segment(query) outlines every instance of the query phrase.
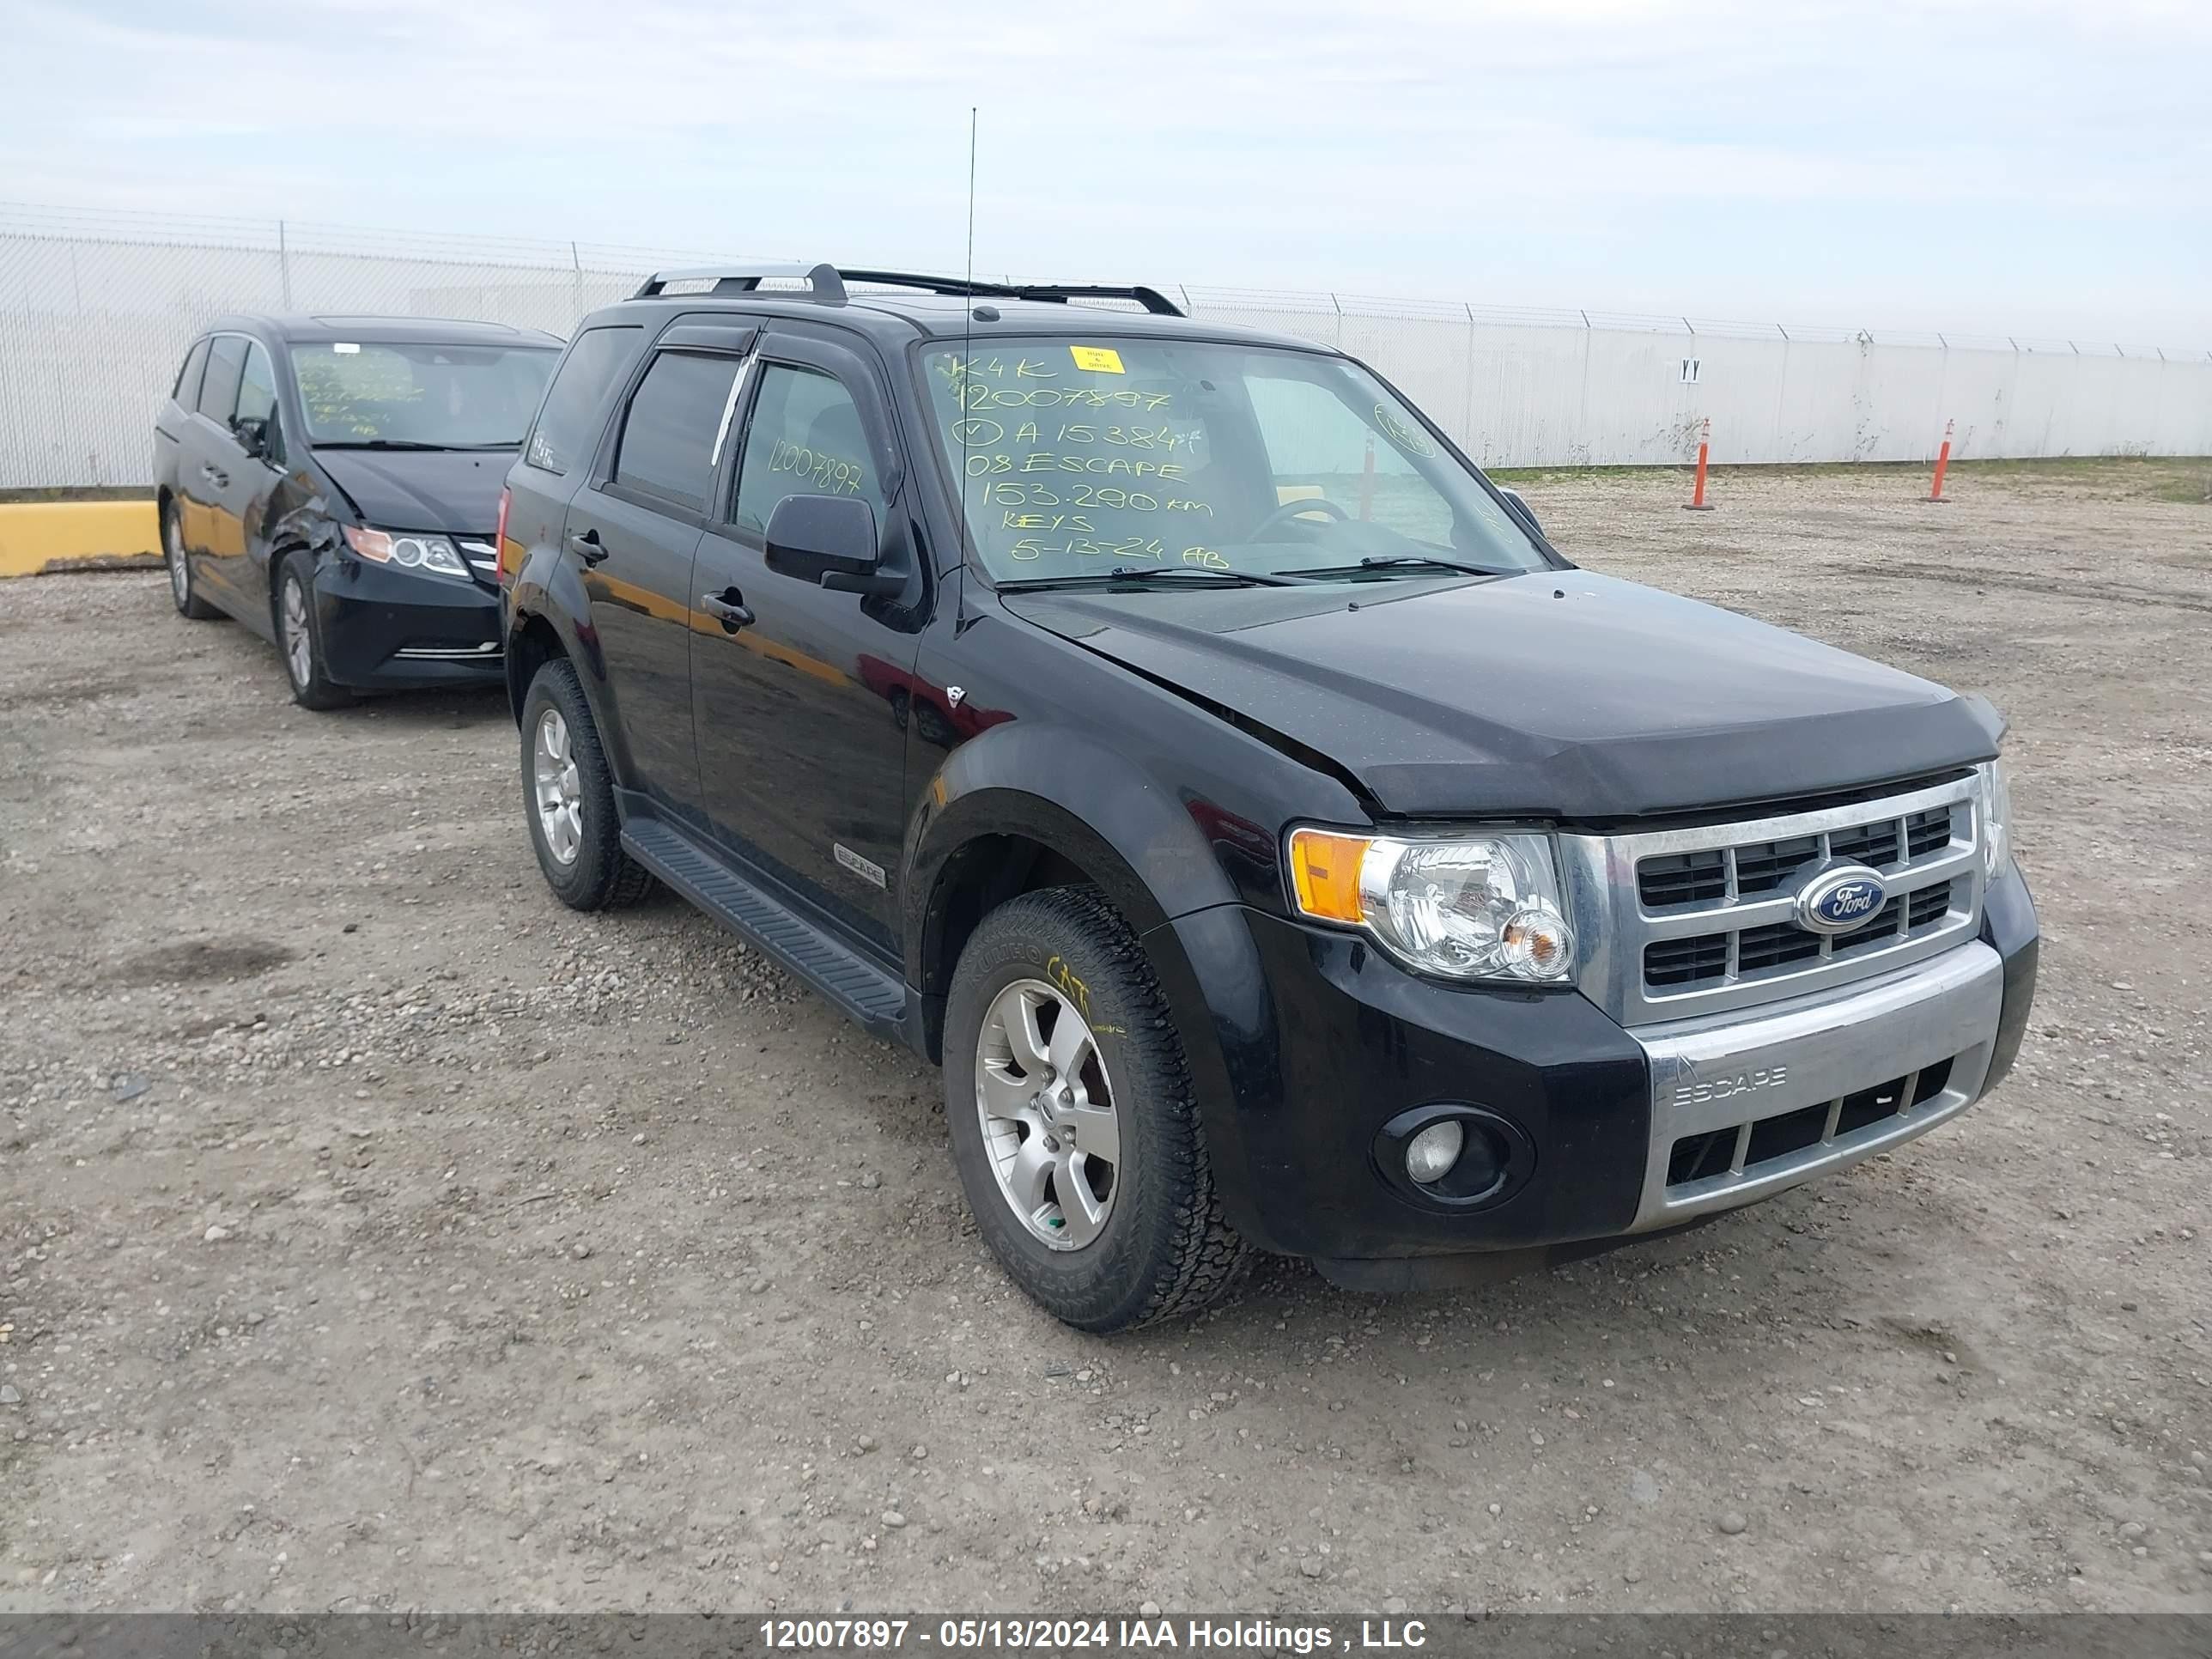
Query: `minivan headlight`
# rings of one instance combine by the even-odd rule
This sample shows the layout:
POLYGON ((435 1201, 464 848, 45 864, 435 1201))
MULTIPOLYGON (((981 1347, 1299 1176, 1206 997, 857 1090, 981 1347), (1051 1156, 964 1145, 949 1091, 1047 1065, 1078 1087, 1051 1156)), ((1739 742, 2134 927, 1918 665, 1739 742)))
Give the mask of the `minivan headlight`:
POLYGON ((2011 859, 2009 832, 2011 809, 2008 781, 2003 762, 1996 760, 1978 765, 1985 884, 1995 881, 2009 865, 2011 859))
POLYGON ((1549 837, 1541 834, 1500 833, 1446 838, 1367 835, 1302 827, 1290 836, 1293 895, 1298 911, 1313 920, 1362 928, 1397 960, 1418 971, 1449 978, 1563 984, 1572 980, 1575 952, 1549 837))
POLYGON ((349 547, 356 555, 374 562, 468 580, 470 573, 466 563, 451 541, 443 536, 422 532, 394 532, 348 526, 343 532, 349 547))

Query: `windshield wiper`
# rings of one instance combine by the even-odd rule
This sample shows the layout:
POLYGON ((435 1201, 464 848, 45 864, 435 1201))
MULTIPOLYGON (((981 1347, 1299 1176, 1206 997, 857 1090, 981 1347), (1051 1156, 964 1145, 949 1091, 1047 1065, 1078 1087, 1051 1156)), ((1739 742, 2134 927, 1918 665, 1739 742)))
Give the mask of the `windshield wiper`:
POLYGON ((996 581, 995 586, 1000 592, 1105 585, 1118 582, 1180 582, 1214 586, 1299 586, 1291 576, 1246 571, 1176 567, 1152 568, 1123 566, 1103 572, 1089 572, 996 581))
POLYGON ((519 443, 435 443, 408 440, 380 438, 367 440, 317 441, 311 447, 322 449, 366 450, 395 450, 434 452, 487 452, 517 448, 519 443))
POLYGON ((1284 574, 1297 577, 1314 578, 1349 574, 1361 570, 1400 568, 1431 568, 1482 576, 1507 576, 1523 573, 1516 569, 1492 568, 1425 556, 1363 556, 1356 566, 1307 568, 1284 574))

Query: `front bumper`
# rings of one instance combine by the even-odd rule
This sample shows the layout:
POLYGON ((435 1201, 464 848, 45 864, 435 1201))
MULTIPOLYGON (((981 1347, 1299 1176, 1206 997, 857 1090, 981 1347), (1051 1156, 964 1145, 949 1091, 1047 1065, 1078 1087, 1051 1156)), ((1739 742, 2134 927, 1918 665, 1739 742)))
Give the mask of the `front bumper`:
POLYGON ((1756 1200, 1922 1134, 1963 1109, 1981 1094, 2001 1024, 2003 964, 1995 950, 1976 939, 1925 963, 1832 994, 1640 1030, 1652 1081, 1650 1149, 1632 1231, 1656 1231, 1756 1200))
POLYGON ((1628 1030, 1574 992, 1450 988, 1405 973, 1363 941, 1237 906, 1219 906, 1170 923, 1206 999, 1222 1063, 1198 1065, 1216 1179, 1232 1221, 1262 1248, 1311 1257, 1330 1278, 1364 1288, 1407 1288, 1479 1280, 1673 1231, 1903 1144, 1961 1112, 2009 1069, 2033 998, 2037 925, 2025 885, 2013 871, 1989 889, 1978 939, 1877 978, 1762 1006, 1628 1030), (1441 1102, 1498 1115, 1525 1137, 1524 1167, 1495 1198, 1458 1205, 1415 1188, 1387 1164, 1386 1124, 1441 1102))
POLYGON ((325 554, 315 574, 314 595, 326 674, 339 684, 362 690, 392 690, 504 682, 498 593, 476 582, 386 568, 343 554, 325 554))

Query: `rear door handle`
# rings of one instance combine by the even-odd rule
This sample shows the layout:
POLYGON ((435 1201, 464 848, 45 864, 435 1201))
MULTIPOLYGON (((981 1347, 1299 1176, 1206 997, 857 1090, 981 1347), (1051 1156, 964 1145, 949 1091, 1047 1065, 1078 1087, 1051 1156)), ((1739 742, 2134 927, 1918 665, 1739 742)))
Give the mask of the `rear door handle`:
POLYGON ((732 634, 757 621, 755 614, 743 601, 739 591, 732 586, 720 593, 702 595, 701 601, 702 608, 719 620, 726 632, 732 634))
POLYGON ((608 556, 609 551, 600 541, 596 528, 568 536, 568 542, 569 549, 581 557, 586 564, 595 566, 608 556))

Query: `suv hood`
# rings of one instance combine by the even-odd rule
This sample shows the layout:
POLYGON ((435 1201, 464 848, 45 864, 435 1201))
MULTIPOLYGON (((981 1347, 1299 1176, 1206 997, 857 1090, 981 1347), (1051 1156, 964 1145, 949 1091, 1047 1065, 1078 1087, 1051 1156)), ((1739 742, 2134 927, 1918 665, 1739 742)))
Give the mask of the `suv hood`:
POLYGON ((318 447, 312 452, 318 465, 353 505, 367 525, 380 528, 489 537, 496 525, 498 496, 517 451, 378 451, 318 447))
POLYGON ((1651 815, 1825 793, 1925 775, 1994 757, 2002 726, 1992 708, 1923 679, 1722 609, 1583 571, 1565 569, 1438 586, 1425 580, 1330 587, 1006 594, 1001 602, 1023 618, 1335 763, 1388 814, 1418 817, 1480 814, 1589 819, 1651 815))

